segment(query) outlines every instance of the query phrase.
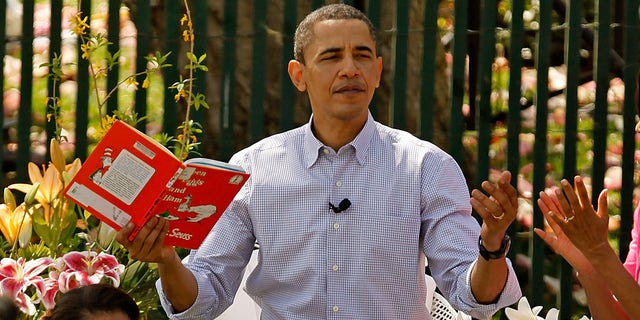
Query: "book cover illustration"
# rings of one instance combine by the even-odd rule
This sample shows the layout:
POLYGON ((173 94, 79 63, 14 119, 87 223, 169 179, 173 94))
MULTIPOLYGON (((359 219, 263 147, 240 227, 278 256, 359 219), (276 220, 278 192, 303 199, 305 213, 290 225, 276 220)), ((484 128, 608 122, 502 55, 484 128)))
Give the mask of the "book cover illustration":
POLYGON ((196 163, 192 161, 207 160, 198 158, 185 161, 186 167, 177 178, 173 184, 160 198, 152 210, 152 215, 160 215, 171 222, 165 243, 181 247, 189 247, 189 243, 201 243, 218 220, 233 198, 248 178, 248 174, 240 171, 225 169, 200 163, 196 163))

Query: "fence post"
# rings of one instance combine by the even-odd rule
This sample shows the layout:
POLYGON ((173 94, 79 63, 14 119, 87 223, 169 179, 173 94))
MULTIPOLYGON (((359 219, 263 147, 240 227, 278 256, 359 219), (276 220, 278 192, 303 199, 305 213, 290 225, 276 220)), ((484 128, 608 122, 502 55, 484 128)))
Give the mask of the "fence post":
POLYGON ((33 42, 34 2, 28 1, 23 4, 22 38, 21 43, 21 77, 20 90, 21 94, 20 105, 18 112, 18 149, 16 159, 16 177, 17 181, 24 182, 28 180, 28 170, 26 165, 31 159, 31 134, 32 118, 33 68, 33 42))
POLYGON ((219 143, 221 156, 224 160, 228 160, 231 156, 233 152, 234 140, 234 117, 235 97, 235 74, 236 70, 235 66, 236 46, 237 12, 238 5, 236 0, 225 0, 224 5, 223 41, 222 70, 220 106, 220 139, 219 143))
MULTIPOLYGON (((623 77, 625 84, 625 90, 623 116, 624 122, 622 171, 630 173, 635 171, 635 158, 634 158, 636 146, 634 129, 636 120, 636 113, 639 112, 635 95, 635 91, 638 85, 638 75, 640 55, 638 41, 638 34, 640 34, 639 13, 640 0, 626 0, 625 5, 626 9, 624 43, 624 55, 625 65, 623 73, 623 77)), ((621 258, 625 258, 628 252, 628 246, 631 236, 631 228, 633 225, 633 191, 634 187, 633 174, 623 174, 621 194, 622 201, 621 210, 621 217, 620 240, 619 245, 621 258)))
MULTIPOLYGON (((434 76, 436 73, 436 41, 441 41, 438 35, 439 31, 437 25, 439 0, 427 0, 424 5, 423 40, 422 74, 421 78, 420 107, 420 120, 418 124, 418 132, 421 139, 432 141, 434 136, 434 116, 435 86, 435 81, 434 76)), ((453 131, 457 128, 451 128, 453 131)))
MULTIPOLYGON (((151 24, 151 10, 149 5, 140 5, 137 7, 136 20, 137 33, 136 52, 136 65, 135 70, 146 70, 147 64, 146 58, 150 50, 150 44, 151 38, 150 34, 151 24)), ((147 114, 147 90, 135 90, 135 111, 138 115, 138 117, 145 117, 147 114)), ((146 119, 136 124, 136 128, 142 132, 146 132, 146 119)), ((110 1, 114 3, 118 1, 110 1)), ((110 12, 112 12, 110 4, 110 12)))
MULTIPOLYGON (((248 143, 253 143, 264 137, 265 133, 264 117, 265 115, 265 85, 266 58, 267 52, 266 45, 267 35, 266 28, 267 6, 266 1, 254 1, 253 30, 253 45, 252 64, 251 93, 249 123, 250 125, 249 132, 248 143)), ((248 141, 242 141, 243 144, 248 141)))
POLYGON ((295 90, 289 78, 287 68, 289 60, 293 58, 293 38, 297 22, 297 1, 293 0, 284 0, 282 38, 282 57, 280 73, 281 87, 280 118, 279 129, 281 132, 290 129, 294 126, 293 116, 294 112, 295 90))
MULTIPOLYGON (((7 39, 6 34, 6 9, 7 5, 6 1, 0 1, 0 39, 5 40, 1 43, 6 43, 12 39, 7 39)), ((4 114, 4 110, 6 106, 4 104, 4 98, 0 102, 0 108, 2 112, 0 112, 0 124, 2 124, 2 132, 0 135, 0 146, 4 146, 7 142, 5 139, 5 133, 6 127, 4 114)), ((6 174, 4 174, 5 166, 5 161, 6 161, 4 152, 0 152, 0 167, 3 171, 2 177, 0 177, 0 184, 5 185, 6 174)), ((0 49, 0 70, 4 70, 5 63, 4 62, 4 58, 6 54, 6 46, 1 44, 0 49)), ((4 76, 0 76, 0 88, 2 88, 4 95, 4 76)))
POLYGON ((172 92, 166 88, 179 78, 181 65, 179 64, 180 48, 182 43, 180 19, 181 19, 182 5, 180 1, 172 0, 165 0, 165 8, 166 12, 165 23, 165 29, 166 33, 164 41, 164 49, 167 55, 170 52, 166 62, 173 67, 162 69, 164 88, 164 109, 162 127, 163 132, 170 136, 175 136, 178 125, 178 107, 172 92))
POLYGON ((492 111, 491 102, 493 65, 496 51, 495 48, 495 31, 497 15, 497 4, 496 0, 483 0, 481 3, 481 23, 479 37, 479 53, 478 60, 479 66, 478 71, 477 84, 471 83, 468 86, 477 85, 478 93, 477 97, 470 96, 469 100, 476 99, 478 108, 475 116, 478 145, 478 149, 476 163, 477 170, 474 182, 477 187, 480 186, 481 182, 487 179, 489 170, 489 148, 491 141, 492 111))
MULTIPOLYGON (((108 12, 108 27, 107 36, 110 43, 108 47, 109 51, 113 53, 120 51, 120 12, 121 0, 109 0, 108 12)), ((119 72, 121 64, 117 63, 112 68, 110 72, 106 75, 107 79, 107 90, 111 90, 114 89, 112 96, 106 101, 105 114, 110 115, 118 109, 118 100, 119 90, 117 87, 120 80, 119 72)), ((148 12, 148 6, 139 6, 142 12, 148 12)), ((144 56, 139 56, 139 58, 144 58, 144 56)), ((146 18, 144 14, 141 17, 146 18)), ((139 18, 142 15, 138 15, 139 18)))
MULTIPOLYGON (((534 152, 533 191, 545 190, 547 154, 547 126, 549 89, 547 81, 537 81, 536 88, 535 104, 536 108, 536 118, 534 152)), ((552 12, 551 1, 540 1, 538 34, 536 41, 537 48, 535 60, 536 62, 536 75, 537 79, 548 79, 548 75, 550 63, 551 23, 552 12)), ((544 286, 536 285, 543 283, 544 269, 532 267, 530 277, 531 289, 531 299, 534 305, 543 305, 543 300, 544 286)), ((545 246, 543 241, 538 237, 532 237, 530 254, 532 261, 544 261, 544 252, 545 246)), ((544 219, 540 210, 536 204, 538 197, 537 192, 533 192, 532 202, 534 205, 533 228, 544 228, 544 219)))
POLYGON ((408 40, 409 14, 408 16, 409 6, 408 1, 396 1, 395 24, 395 34, 393 38, 393 43, 392 47, 394 51, 392 59, 393 69, 393 77, 392 102, 389 112, 389 124, 394 127, 403 129, 406 128, 406 103, 407 63, 406 58, 408 47, 408 40))
MULTIPOLYGON (((465 94, 465 83, 467 44, 467 30, 468 0, 458 0, 455 5, 454 20, 454 37, 452 51, 452 63, 450 93, 451 100, 450 115, 450 123, 449 128, 464 128, 465 123, 462 112, 465 94)), ((464 162, 463 149, 461 143, 464 130, 451 130, 448 143, 450 149, 449 153, 462 167, 464 162)))
MULTIPOLYGON (((521 121, 521 83, 523 60, 521 53, 524 42, 524 25, 523 21, 524 1, 512 1, 512 19, 510 28, 511 36, 509 46, 510 55, 508 56, 509 64, 509 106, 507 118, 507 168, 512 174, 512 184, 516 189, 518 186, 518 175, 520 171, 520 143, 521 121)), ((511 225, 508 232, 514 240, 514 243, 519 244, 519 239, 514 236, 517 222, 511 225)), ((510 260, 515 262, 516 254, 515 250, 511 250, 508 255, 510 260)))
MULTIPOLYGON (((49 52, 49 63, 53 63, 54 55, 61 53, 61 25, 62 15, 61 10, 52 10, 51 15, 50 43, 49 52)), ((59 106, 58 102, 47 98, 47 110, 45 111, 46 121, 45 125, 47 134, 47 142, 46 146, 47 150, 45 157, 45 162, 50 161, 50 143, 48 143, 56 134, 56 123, 58 114, 53 111, 54 104, 59 106), (47 116, 51 113, 51 117, 47 116)), ((55 82, 53 78, 47 78, 47 89, 49 97, 50 97, 55 93, 56 98, 59 98, 59 89, 60 85, 59 81, 55 82)), ((52 0, 51 5, 52 8, 62 8, 62 0, 52 0)))

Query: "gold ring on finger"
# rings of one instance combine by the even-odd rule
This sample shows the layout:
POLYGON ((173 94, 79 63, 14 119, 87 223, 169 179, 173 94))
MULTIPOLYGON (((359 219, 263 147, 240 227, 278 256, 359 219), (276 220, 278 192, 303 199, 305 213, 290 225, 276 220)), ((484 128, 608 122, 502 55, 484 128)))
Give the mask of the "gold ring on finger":
POLYGON ((497 220, 498 220, 498 221, 503 219, 505 215, 505 214, 503 211, 502 214, 498 216, 496 216, 492 214, 492 217, 497 220))

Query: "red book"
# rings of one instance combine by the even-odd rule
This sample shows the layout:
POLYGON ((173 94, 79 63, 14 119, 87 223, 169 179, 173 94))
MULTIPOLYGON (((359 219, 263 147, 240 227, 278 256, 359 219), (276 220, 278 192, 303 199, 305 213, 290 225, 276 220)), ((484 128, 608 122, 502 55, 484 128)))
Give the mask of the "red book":
POLYGON ((122 121, 116 121, 83 164, 81 168, 64 190, 64 195, 118 231, 130 221, 137 225, 132 236, 153 216, 161 216, 170 221, 169 231, 165 239, 165 244, 185 248, 198 248, 206 236, 244 184, 250 175, 241 168, 224 162, 203 158, 195 158, 182 162, 166 148, 148 136, 122 121))

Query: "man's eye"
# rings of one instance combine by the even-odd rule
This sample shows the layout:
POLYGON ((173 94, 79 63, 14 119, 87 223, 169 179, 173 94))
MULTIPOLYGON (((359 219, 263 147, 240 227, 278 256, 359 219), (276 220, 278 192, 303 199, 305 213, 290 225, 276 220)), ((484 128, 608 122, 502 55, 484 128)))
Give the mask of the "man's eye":
POLYGON ((326 56, 321 58, 321 61, 325 61, 334 60, 338 58, 338 56, 334 55, 330 55, 332 56, 326 56))

